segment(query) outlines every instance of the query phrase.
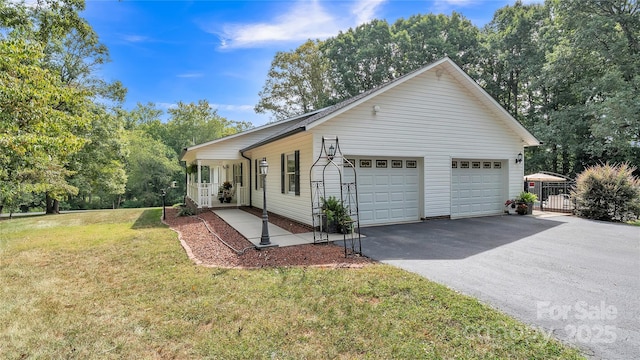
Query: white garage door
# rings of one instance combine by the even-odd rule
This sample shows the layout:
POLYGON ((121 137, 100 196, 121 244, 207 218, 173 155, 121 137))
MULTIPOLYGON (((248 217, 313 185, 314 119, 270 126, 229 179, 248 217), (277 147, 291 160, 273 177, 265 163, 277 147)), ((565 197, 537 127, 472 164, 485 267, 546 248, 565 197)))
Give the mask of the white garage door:
POLYGON ((346 157, 355 164, 357 172, 358 182, 359 215, 361 225, 384 224, 419 220, 419 176, 418 161, 414 159, 369 157, 365 158, 356 158, 346 157))
POLYGON ((506 190, 505 181, 505 171, 503 161, 491 160, 476 160, 452 159, 451 209, 451 217, 464 217, 490 215, 499 214, 503 212, 506 190))

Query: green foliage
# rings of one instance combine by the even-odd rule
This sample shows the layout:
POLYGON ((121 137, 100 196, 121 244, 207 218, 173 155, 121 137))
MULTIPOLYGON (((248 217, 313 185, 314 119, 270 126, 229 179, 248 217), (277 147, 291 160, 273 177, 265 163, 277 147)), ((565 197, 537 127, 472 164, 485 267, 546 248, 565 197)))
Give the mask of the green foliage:
POLYGON ((520 193, 516 199, 516 201, 527 203, 533 203, 537 201, 538 199, 536 194, 528 192, 524 192, 524 191, 520 193))
POLYGON ((259 113, 271 112, 277 120, 283 119, 325 107, 329 104, 329 98, 332 91, 333 83, 329 73, 329 64, 327 60, 319 50, 322 42, 309 40, 291 52, 277 52, 273 60, 265 83, 262 90, 259 94, 260 100, 254 110, 259 113))
POLYGON ((580 216, 592 219, 608 221, 619 221, 624 222, 633 221, 640 217, 640 179, 632 175, 635 169, 626 164, 612 165, 604 164, 589 167, 579 174, 576 180, 576 188, 572 195, 576 198, 577 204, 576 213, 580 216))
POLYGON ((342 201, 338 200, 335 196, 331 196, 328 198, 322 198, 322 210, 326 216, 327 223, 330 229, 335 226, 337 231, 342 232, 348 232, 352 230, 351 223, 351 218, 349 215, 349 211, 348 207, 345 207, 342 201))
MULTIPOLYGON (((182 168, 179 164, 175 152, 169 147, 140 130, 130 131, 127 137, 131 152, 128 158, 126 167, 128 176, 126 191, 126 201, 124 206, 128 207, 139 206, 158 206, 162 204, 160 194, 161 190, 167 188, 172 181, 181 178, 182 168)), ((180 195, 177 191, 168 191, 166 200, 169 205, 179 199, 180 195)))
POLYGON ((177 216, 182 217, 195 215, 195 212, 191 207, 187 206, 181 206, 179 212, 178 210, 177 216))
POLYGON ((230 121, 225 118, 218 115, 216 110, 211 106, 207 100, 199 100, 198 103, 187 103, 179 102, 175 108, 170 108, 168 111, 170 117, 165 126, 163 142, 173 148, 176 154, 180 154, 183 148, 213 140, 245 130, 251 127, 251 123, 230 121))

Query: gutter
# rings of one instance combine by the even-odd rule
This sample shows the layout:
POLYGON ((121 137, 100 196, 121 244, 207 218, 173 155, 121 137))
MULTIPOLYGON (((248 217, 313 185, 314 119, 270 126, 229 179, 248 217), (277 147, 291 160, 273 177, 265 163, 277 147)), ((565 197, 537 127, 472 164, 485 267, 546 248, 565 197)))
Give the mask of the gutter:
POLYGON ((252 159, 248 157, 244 154, 243 150, 240 150, 240 152, 241 156, 249 161, 249 167, 248 165, 249 171, 249 179, 248 183, 249 187, 249 206, 252 207, 252 192, 253 186, 251 186, 251 181, 253 177, 252 174, 253 165, 252 163, 252 159))

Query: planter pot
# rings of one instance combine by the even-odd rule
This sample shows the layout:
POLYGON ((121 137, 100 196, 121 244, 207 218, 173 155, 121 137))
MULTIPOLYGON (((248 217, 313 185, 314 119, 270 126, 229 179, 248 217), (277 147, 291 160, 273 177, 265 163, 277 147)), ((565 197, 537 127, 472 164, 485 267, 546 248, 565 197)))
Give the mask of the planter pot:
POLYGON ((336 222, 332 221, 333 222, 328 222, 326 218, 327 217, 323 217, 322 223, 322 227, 325 232, 330 233, 338 233, 338 227, 336 222))
POLYGON ((225 203, 230 203, 232 199, 233 198, 225 198, 225 203))
POLYGON ((526 203, 527 207, 527 215, 532 215, 533 207, 534 203, 526 203))

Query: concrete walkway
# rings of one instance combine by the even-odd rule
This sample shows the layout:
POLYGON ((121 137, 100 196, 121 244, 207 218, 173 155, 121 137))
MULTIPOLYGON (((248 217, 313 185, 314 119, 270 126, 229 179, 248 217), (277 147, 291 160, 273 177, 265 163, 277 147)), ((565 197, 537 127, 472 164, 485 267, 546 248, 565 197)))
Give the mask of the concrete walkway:
MULTIPOLYGON (((257 246, 260 242, 262 230, 262 219, 245 211, 237 209, 220 209, 218 210, 213 210, 213 212, 234 228, 252 243, 257 246)), ((313 232, 294 234, 269 222, 269 233, 271 243, 279 247, 307 244, 313 244, 313 232)), ((334 241, 343 240, 343 234, 329 234, 329 240, 334 241)))

